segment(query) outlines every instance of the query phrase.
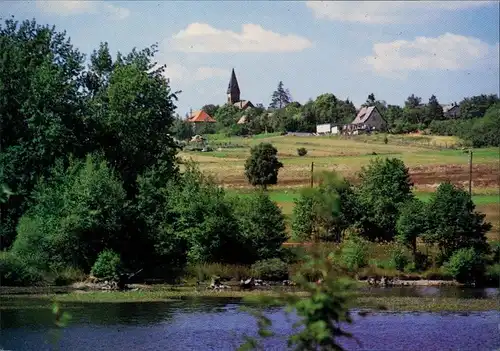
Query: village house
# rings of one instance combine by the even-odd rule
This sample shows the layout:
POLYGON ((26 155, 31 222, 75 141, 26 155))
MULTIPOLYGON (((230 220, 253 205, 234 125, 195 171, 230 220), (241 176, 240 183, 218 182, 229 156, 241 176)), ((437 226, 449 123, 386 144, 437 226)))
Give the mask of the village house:
POLYGON ((205 111, 201 110, 198 110, 187 119, 188 123, 192 123, 194 132, 197 133, 207 124, 214 123, 216 123, 216 120, 209 115, 205 111))
POLYGON ((383 117, 378 110, 376 106, 371 106, 367 107, 362 107, 355 118, 350 124, 344 125, 342 132, 345 134, 356 134, 369 132, 374 131, 385 131, 387 128, 387 122, 383 117))
POLYGON ((460 117, 460 107, 458 104, 454 103, 453 104, 447 105, 442 105, 443 110, 443 114, 445 118, 450 119, 455 119, 460 117))

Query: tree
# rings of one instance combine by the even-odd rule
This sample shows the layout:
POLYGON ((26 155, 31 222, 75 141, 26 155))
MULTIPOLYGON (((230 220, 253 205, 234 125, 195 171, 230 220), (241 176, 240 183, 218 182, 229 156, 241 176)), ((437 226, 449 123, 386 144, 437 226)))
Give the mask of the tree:
POLYGON ((414 198, 403 204, 398 218, 396 224, 396 232, 397 230, 396 240, 411 249, 414 258, 416 257, 417 249, 417 238, 426 233, 428 225, 427 212, 426 204, 416 198, 414 198))
POLYGON ((340 242, 346 229, 355 223, 358 211, 355 195, 348 182, 332 172, 324 172, 319 177, 320 185, 315 188, 302 190, 300 197, 296 198, 293 214, 292 227, 293 237, 301 241, 307 241, 311 240, 316 241, 323 240, 340 242))
POLYGON ((361 207, 361 224, 363 233, 367 238, 376 239, 393 240, 396 233, 396 222, 399 215, 400 207, 406 202, 413 198, 412 189, 413 184, 410 179, 409 171, 401 160, 396 158, 388 159, 377 158, 371 161, 368 167, 363 167, 359 175, 361 182, 358 190, 358 194, 361 207))
POLYGON ((487 95, 483 94, 483 95, 469 97, 464 99, 459 103, 461 119, 467 119, 478 118, 483 117, 487 110, 494 104, 500 102, 499 97, 495 94, 487 95))
POLYGON ((471 142, 474 147, 500 146, 500 138, 497 136, 500 135, 500 103, 496 103, 487 110, 484 117, 474 120, 471 128, 464 129, 465 132, 463 137, 471 142))
POLYGON ((239 116, 240 110, 236 107, 232 105, 227 104, 218 108, 215 114, 214 118, 217 122, 217 128, 218 130, 229 127, 237 123, 239 116))
POLYGON ((173 123, 171 130, 173 136, 180 140, 188 140, 192 138, 194 134, 194 132, 192 124, 185 120, 180 119, 176 118, 173 123))
POLYGON ((61 161, 52 169, 51 177, 40 182, 34 190, 32 205, 19 221, 18 234, 12 248, 13 252, 35 267, 46 270, 71 266, 89 272, 99 253, 105 249, 114 249, 120 250, 127 240, 122 231, 122 210, 125 205, 125 193, 120 181, 102 158, 94 156, 88 156, 85 162, 77 161, 72 162, 69 169, 65 170, 61 161))
POLYGON ((258 192, 248 198, 246 197, 237 202, 235 208, 235 214, 238 220, 240 233, 243 237, 247 255, 241 257, 241 263, 247 262, 252 263, 258 260, 268 259, 277 257, 281 251, 282 245, 287 239, 285 220, 281 209, 270 199, 268 194, 262 192, 258 192))
POLYGON ((427 234, 424 237, 427 242, 438 245, 443 259, 446 260, 455 252, 463 248, 473 248, 479 253, 487 252, 488 248, 485 235, 491 228, 491 224, 484 221, 485 215, 475 211, 475 206, 469 194, 464 190, 455 186, 448 182, 440 184, 440 185, 432 196, 428 206, 428 215, 429 225, 427 234))
POLYGON ((218 105, 208 104, 209 105, 204 105, 202 108, 202 110, 206 112, 206 113, 212 117, 214 117, 215 116, 217 112, 220 107, 218 105))
POLYGON ((408 109, 413 109, 417 108, 421 106, 421 101, 422 101, 421 97, 416 96, 413 94, 409 96, 405 102, 405 107, 410 108, 408 109))
POLYGON ((339 123, 338 104, 338 99, 332 94, 323 94, 318 96, 314 102, 314 110, 316 117, 316 123, 339 123))
POLYGON ((277 90, 273 92, 272 96, 272 100, 271 103, 269 107, 273 109, 279 109, 283 108, 291 102, 292 100, 289 90, 284 88, 283 83, 281 80, 278 85, 277 90))
POLYGON ((279 169, 283 167, 283 164, 277 159, 277 149, 269 143, 261 143, 251 148, 250 154, 245 163, 245 174, 250 184, 254 186, 260 186, 264 189, 266 189, 268 185, 273 185, 277 184, 279 169))
POLYGON ((363 107, 365 107, 376 106, 380 113, 384 114, 387 108, 387 106, 386 102, 382 100, 382 101, 376 99, 374 94, 372 93, 368 95, 367 99, 364 104, 360 105, 363 107))
POLYGON ((425 122, 427 125, 434 120, 442 120, 444 119, 443 110, 442 106, 439 103, 436 97, 437 96, 432 95, 429 99, 429 101, 426 107, 426 113, 425 122))
POLYGON ((76 157, 82 157, 86 152, 85 147, 89 145, 86 125, 83 116, 83 106, 79 93, 84 57, 78 50, 74 48, 64 32, 57 32, 54 27, 40 26, 33 20, 20 23, 9 18, 0 28, 0 102, 2 132, 0 142, 0 183, 9 187, 14 193, 7 202, 0 204, 0 249, 9 247, 15 238, 15 230, 19 218, 25 210, 30 193, 41 176, 47 176, 56 159, 72 154, 76 157))

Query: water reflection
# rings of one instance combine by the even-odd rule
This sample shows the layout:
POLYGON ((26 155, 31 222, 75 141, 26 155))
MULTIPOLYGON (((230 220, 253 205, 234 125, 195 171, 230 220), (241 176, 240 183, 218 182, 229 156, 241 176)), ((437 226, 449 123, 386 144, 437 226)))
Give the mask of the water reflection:
POLYGON ((372 296, 397 297, 437 297, 460 298, 466 298, 464 299, 472 298, 476 299, 483 298, 497 298, 500 296, 499 289, 495 288, 471 288, 447 286, 404 286, 400 287, 392 287, 388 288, 378 287, 367 287, 361 289, 361 293, 372 296))

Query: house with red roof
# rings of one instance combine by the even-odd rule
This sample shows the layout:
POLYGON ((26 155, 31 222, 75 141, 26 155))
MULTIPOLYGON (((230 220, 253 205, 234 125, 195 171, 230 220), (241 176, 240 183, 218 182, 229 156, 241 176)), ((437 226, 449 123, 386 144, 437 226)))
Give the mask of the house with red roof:
POLYGON ((187 120, 188 122, 193 124, 193 129, 196 133, 204 128, 208 124, 216 123, 216 120, 209 115, 209 114, 202 110, 199 110, 192 114, 187 120))

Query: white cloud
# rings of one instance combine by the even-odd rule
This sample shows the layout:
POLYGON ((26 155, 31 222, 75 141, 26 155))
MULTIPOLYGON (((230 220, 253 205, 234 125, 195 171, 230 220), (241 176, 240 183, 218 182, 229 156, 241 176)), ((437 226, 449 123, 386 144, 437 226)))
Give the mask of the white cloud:
POLYGON ((383 43, 377 43, 373 45, 373 55, 362 59, 362 64, 370 66, 373 70, 381 75, 403 77, 410 71, 435 70, 455 70, 472 69, 491 64, 498 65, 498 56, 499 44, 491 45, 473 37, 469 37, 448 33, 446 33, 438 37, 417 37, 412 41, 400 40, 383 43))
POLYGON ((66 16, 82 14, 104 14, 104 15, 119 19, 126 19, 130 14, 130 9, 125 8, 114 5, 108 2, 100 1, 65 0, 36 0, 36 4, 39 9, 47 13, 63 16, 66 16))
POLYGON ((204 81, 212 78, 216 78, 227 77, 229 80, 230 71, 226 69, 222 69, 220 68, 207 66, 193 67, 192 68, 176 63, 167 64, 165 72, 165 76, 169 79, 176 84, 188 84, 194 81, 204 81))
POLYGON ((254 24, 244 24, 240 33, 227 30, 221 30, 204 23, 192 23, 172 37, 171 42, 174 49, 181 52, 214 53, 245 52, 290 52, 301 51, 314 45, 306 38, 291 34, 285 35, 266 30, 262 26, 254 24))
POLYGON ((317 18, 322 18, 336 21, 378 24, 397 23, 409 23, 440 18, 444 11, 453 11, 497 4, 499 2, 493 1, 388 1, 384 2, 374 1, 306 1, 307 7, 311 9, 317 18))

